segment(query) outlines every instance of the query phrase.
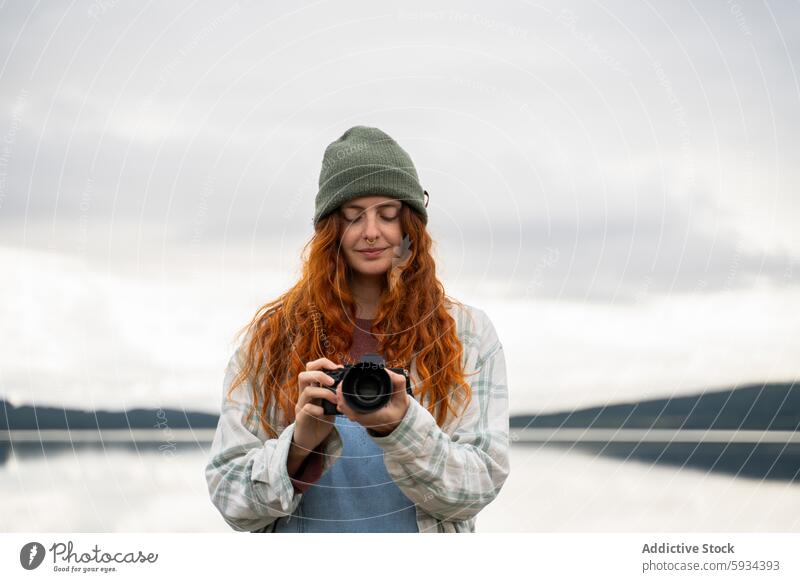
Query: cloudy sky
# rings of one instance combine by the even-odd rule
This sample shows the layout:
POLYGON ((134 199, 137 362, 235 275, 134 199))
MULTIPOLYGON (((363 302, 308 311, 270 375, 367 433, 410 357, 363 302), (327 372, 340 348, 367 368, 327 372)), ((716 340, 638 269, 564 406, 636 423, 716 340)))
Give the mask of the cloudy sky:
POLYGON ((167 405, 215 410, 233 334, 258 306, 288 288, 298 273, 300 249, 310 235, 316 183, 325 146, 354 124, 380 126, 411 153, 430 198, 429 211, 440 275, 450 295, 488 311, 506 348, 513 411, 549 410, 763 381, 788 380, 800 376, 800 175, 797 162, 800 136, 800 7, 795 3, 628 3, 616 2, 404 3, 401 9, 368 2, 259 3, 29 2, 13 0, 0 5, 0 264, 5 281, 0 290, 0 394, 17 402, 112 407, 167 405))

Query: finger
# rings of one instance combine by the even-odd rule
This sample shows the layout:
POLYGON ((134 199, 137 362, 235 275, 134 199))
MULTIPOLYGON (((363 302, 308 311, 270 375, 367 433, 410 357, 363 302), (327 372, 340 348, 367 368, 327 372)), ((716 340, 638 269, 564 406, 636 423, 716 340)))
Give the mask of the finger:
POLYGON ((316 418, 321 418, 325 417, 324 411, 323 407, 309 402, 304 405, 301 410, 303 413, 316 418))
POLYGON ((337 392, 338 399, 337 406, 337 411, 342 414, 351 421, 355 422, 362 423, 361 417, 362 415, 349 406, 344 398, 341 393, 341 386, 339 386, 339 390, 337 392))
POLYGON ((337 402, 337 398, 336 393, 327 388, 310 386, 305 389, 301 394, 297 404, 301 406, 315 399, 322 398, 336 404, 337 402))
POLYGON ((406 378, 402 375, 386 369, 385 371, 388 373, 391 379, 393 388, 392 393, 392 398, 398 398, 405 392, 406 386, 406 378))
POLYGON ((327 369, 334 369, 338 368, 343 367, 341 364, 337 364, 326 358, 319 358, 319 359, 306 363, 306 369, 307 371, 327 369))
POLYGON ((385 367, 385 371, 389 376, 392 380, 393 386, 397 385, 399 381, 405 382, 405 378, 401 375, 385 367))
POLYGON ((305 371, 299 373, 298 378, 304 382, 306 386, 315 383, 327 385, 331 385, 333 383, 333 379, 324 371, 319 370, 317 371, 305 371))
POLYGON ((301 391, 310 386, 330 386, 335 382, 329 375, 322 371, 306 371, 304 372, 300 372, 298 376, 298 385, 301 391))
POLYGON ((345 402, 343 395, 342 389, 342 385, 343 384, 339 383, 336 390, 337 404, 337 410, 342 413, 345 413, 345 409, 349 410, 345 402))

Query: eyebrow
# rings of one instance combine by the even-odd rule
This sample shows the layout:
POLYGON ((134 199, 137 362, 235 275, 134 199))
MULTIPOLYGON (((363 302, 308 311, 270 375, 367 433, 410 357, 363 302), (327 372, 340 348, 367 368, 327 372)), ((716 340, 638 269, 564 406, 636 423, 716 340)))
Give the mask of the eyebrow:
MULTIPOLYGON (((393 208, 401 208, 402 203, 395 204, 396 201, 389 201, 380 203, 373 206, 389 206, 393 208)), ((353 209, 364 210, 364 207, 359 205, 351 204, 343 207, 343 209, 353 209)))

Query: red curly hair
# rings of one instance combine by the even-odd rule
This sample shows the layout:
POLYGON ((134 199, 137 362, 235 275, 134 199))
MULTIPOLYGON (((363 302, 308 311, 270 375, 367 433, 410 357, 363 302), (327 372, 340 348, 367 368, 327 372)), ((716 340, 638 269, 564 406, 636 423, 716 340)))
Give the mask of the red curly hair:
MULTIPOLYGON (((245 346, 243 363, 229 390, 228 396, 242 383, 250 378, 254 406, 248 418, 258 409, 260 424, 271 439, 278 435, 268 421, 268 409, 273 403, 287 423, 293 422, 299 393, 297 378, 308 362, 324 357, 346 364, 355 326, 356 304, 347 281, 351 270, 339 248, 345 222, 337 211, 318 221, 311 239, 304 247, 302 277, 292 288, 277 299, 261 306, 250 321, 235 335, 250 334, 249 340, 245 346)), ((402 230, 411 242, 410 255, 387 273, 376 317, 371 331, 378 341, 380 351, 389 367, 409 368, 412 358, 416 358, 416 370, 420 383, 414 387, 414 397, 428 408, 440 427, 461 402, 465 409, 471 399, 471 390, 462 367, 463 346, 456 332, 456 323, 447 310, 448 305, 461 303, 445 295, 443 286, 436 276, 434 259, 431 253, 432 241, 420 217, 404 203, 400 213, 402 230)))

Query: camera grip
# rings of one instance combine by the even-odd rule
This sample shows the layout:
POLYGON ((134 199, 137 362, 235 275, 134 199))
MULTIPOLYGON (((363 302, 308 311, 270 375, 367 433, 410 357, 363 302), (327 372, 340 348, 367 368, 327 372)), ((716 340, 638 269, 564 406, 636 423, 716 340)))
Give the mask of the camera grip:
MULTIPOLYGON (((324 399, 321 399, 323 411, 325 415, 335 415, 339 414, 336 405, 328 400, 324 399)), ((329 389, 335 393, 335 389, 328 387, 324 387, 329 389)))
MULTIPOLYGON (((343 376, 343 370, 338 370, 332 371, 322 370, 325 374, 334 379, 334 384, 331 386, 322 386, 328 389, 335 393, 336 393, 336 388, 338 384, 343 376)), ((325 415, 335 415, 340 414, 337 409, 336 405, 328 400, 320 398, 323 410, 325 415)))

